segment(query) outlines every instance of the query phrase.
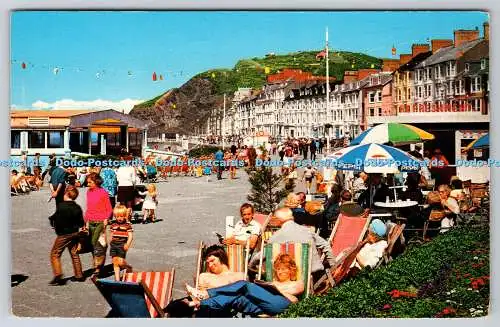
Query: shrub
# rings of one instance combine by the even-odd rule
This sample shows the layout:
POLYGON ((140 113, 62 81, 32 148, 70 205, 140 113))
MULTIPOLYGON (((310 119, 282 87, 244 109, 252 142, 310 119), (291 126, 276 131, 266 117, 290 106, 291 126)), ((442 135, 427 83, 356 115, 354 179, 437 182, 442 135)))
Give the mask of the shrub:
POLYGON ((218 151, 219 147, 215 146, 202 146, 193 149, 189 151, 189 157, 196 158, 203 156, 212 155, 218 151))
POLYGON ((332 289, 324 297, 311 297, 291 306, 282 316, 287 317, 453 317, 466 317, 486 315, 489 302, 489 229, 484 227, 474 229, 457 228, 437 237, 431 242, 410 248, 402 255, 386 266, 373 270, 366 269, 352 279, 332 289))

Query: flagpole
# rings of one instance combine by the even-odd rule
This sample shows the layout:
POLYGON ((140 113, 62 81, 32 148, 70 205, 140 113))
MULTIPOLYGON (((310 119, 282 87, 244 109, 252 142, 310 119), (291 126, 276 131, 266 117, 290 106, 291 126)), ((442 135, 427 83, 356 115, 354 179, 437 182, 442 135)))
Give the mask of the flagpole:
MULTIPOLYGON (((330 91, 329 86, 329 56, 328 35, 328 27, 326 27, 326 117, 328 117, 329 111, 329 95, 330 91)), ((331 151, 330 150, 330 135, 328 127, 327 129, 327 152, 331 151)))
POLYGON ((222 148, 224 153, 225 144, 225 140, 224 138, 225 132, 224 134, 225 129, 225 125, 226 107, 226 95, 224 92, 223 114, 222 125, 221 134, 222 132, 222 148))

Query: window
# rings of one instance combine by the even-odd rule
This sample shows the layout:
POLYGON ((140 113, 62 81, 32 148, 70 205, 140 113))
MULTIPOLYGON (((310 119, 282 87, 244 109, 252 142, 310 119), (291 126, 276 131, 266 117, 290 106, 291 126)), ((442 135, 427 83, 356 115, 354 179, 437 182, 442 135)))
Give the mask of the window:
POLYGON ((398 94, 398 101, 401 101, 402 97, 402 92, 399 88, 397 92, 398 94))
POLYGON ((470 64, 469 63, 465 63, 465 69, 464 67, 465 72, 468 72, 470 69, 470 64))
POLYGON ((378 110, 378 116, 382 116, 382 108, 379 107, 378 110))
POLYGON ((11 131, 11 148, 14 149, 18 149, 20 148, 20 144, 21 132, 19 131, 11 131))
POLYGON ((373 108, 368 109, 370 110, 370 115, 372 118, 375 114, 373 113, 375 113, 375 109, 373 108))
POLYGON ((452 81, 451 80, 448 86, 448 95, 453 95, 454 89, 454 82, 452 81))
POLYGON ((481 59, 481 69, 486 69, 486 59, 481 59))
POLYGON ((471 84, 471 92, 480 92, 481 90, 481 77, 476 77, 472 79, 471 84))
POLYGON ((435 77, 437 78, 441 78, 441 74, 440 65, 437 65, 434 70, 435 70, 434 73, 435 77))
POLYGON ((50 148, 63 148, 64 146, 64 132, 62 131, 50 131, 52 132, 48 132, 48 142, 47 147, 50 148))
POLYGON ((45 132, 43 131, 30 131, 28 134, 28 147, 31 148, 45 148, 45 132))
POLYGON ((411 100, 411 90, 409 87, 407 90, 407 100, 411 100))
POLYGON ((375 94, 374 92, 370 92, 369 95, 369 103, 374 103, 375 101, 375 94))
POLYGON ((455 85, 455 91, 457 95, 464 95, 465 93, 464 81, 462 80, 457 80, 456 84, 455 85))
POLYGON ((426 71, 426 80, 430 80, 432 77, 432 75, 431 68, 427 68, 426 71))
POLYGON ((422 92, 423 91, 422 86, 418 86, 417 89, 417 98, 420 98, 418 99, 422 98, 423 95, 422 92))
POLYGON ((476 111, 477 112, 481 111, 481 100, 479 99, 473 99, 471 103, 472 107, 472 111, 476 111))
POLYGON ((377 93, 377 100, 378 102, 382 102, 382 93, 383 92, 379 91, 377 93))
POLYGON ((431 97, 432 95, 432 85, 426 85, 426 97, 431 97))

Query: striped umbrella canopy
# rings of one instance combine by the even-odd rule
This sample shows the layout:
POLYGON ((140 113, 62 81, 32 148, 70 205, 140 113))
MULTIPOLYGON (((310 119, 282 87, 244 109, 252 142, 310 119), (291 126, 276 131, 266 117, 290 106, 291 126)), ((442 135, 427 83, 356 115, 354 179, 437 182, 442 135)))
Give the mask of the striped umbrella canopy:
POLYGON ((382 144, 390 142, 394 145, 400 145, 418 143, 425 141, 434 139, 434 135, 416 127, 408 124, 392 123, 385 123, 373 127, 365 131, 351 141, 350 145, 374 143, 382 144))
POLYGON ((484 149, 489 147, 489 133, 486 134, 471 142, 464 150, 464 151, 468 151, 472 149, 484 149))
POLYGON ((350 170, 363 171, 367 173, 387 173, 410 172, 419 171, 423 162, 401 150, 390 146, 371 143, 372 144, 366 144, 351 146, 335 152, 326 159, 332 160, 326 163, 340 170, 350 170))

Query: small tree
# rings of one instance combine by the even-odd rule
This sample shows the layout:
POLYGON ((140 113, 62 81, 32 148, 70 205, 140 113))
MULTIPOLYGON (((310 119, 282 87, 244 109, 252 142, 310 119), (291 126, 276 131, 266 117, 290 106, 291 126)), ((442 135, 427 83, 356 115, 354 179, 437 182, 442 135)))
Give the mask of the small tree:
POLYGON ((268 214, 275 210, 277 206, 289 193, 293 191, 295 187, 295 183, 293 179, 289 179, 282 175, 273 173, 273 168, 263 166, 250 170, 246 170, 249 176, 249 180, 252 186, 251 191, 247 198, 254 206, 256 212, 268 214))

